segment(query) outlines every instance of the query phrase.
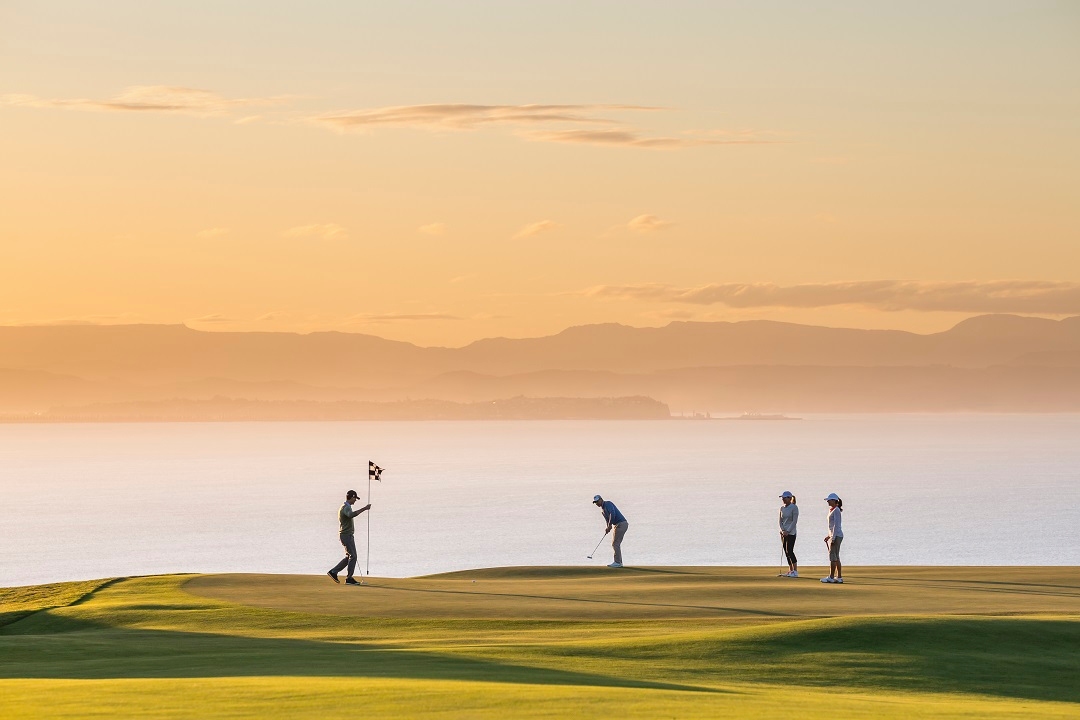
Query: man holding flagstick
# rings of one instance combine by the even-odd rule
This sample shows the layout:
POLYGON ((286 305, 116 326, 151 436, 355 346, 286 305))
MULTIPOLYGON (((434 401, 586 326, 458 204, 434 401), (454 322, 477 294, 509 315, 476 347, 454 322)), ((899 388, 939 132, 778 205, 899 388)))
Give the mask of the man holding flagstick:
POLYGON ((357 501, 358 497, 355 490, 349 490, 346 495, 345 502, 339 510, 339 536, 341 544, 345 548, 346 556, 333 568, 327 573, 335 583, 339 583, 338 573, 343 569, 348 568, 348 574, 344 584, 351 585, 360 585, 353 576, 357 560, 357 556, 354 537, 354 517, 370 509, 371 503, 357 510, 352 510, 352 505, 357 501))

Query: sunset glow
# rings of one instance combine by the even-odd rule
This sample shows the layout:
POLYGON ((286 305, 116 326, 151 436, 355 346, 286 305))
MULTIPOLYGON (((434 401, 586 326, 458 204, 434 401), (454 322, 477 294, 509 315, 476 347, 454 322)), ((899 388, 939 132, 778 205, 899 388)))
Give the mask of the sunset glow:
POLYGON ((588 322, 662 325, 672 320, 772 319, 860 327, 940 331, 975 313, 1007 312, 1058 317, 1080 313, 1080 200, 1075 170, 1080 156, 1080 10, 1069 3, 848 4, 836 5, 605 2, 320 4, 16 3, 0 4, 0 324, 180 322, 202 330, 351 331, 425 344, 461 345, 481 337, 545 335, 588 322))

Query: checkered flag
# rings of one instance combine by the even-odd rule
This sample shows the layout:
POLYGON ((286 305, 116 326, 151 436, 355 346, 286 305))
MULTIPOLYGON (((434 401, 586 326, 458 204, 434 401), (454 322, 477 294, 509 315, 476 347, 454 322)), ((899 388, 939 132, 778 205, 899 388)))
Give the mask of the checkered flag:
POLYGON ((373 462, 369 460, 369 480, 381 481, 381 475, 383 468, 379 467, 373 462))

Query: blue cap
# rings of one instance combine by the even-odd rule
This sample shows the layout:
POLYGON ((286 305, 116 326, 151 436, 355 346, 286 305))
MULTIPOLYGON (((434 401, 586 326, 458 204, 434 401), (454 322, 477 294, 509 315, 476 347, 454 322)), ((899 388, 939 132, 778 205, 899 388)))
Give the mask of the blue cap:
POLYGON ((789 491, 785 491, 778 497, 783 498, 789 498, 794 497, 792 493, 789 491))

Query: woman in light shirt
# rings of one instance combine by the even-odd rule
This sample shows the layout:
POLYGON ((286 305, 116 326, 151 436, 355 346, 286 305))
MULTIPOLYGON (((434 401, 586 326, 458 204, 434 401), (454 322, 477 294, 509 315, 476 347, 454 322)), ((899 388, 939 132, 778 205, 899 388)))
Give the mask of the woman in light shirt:
POLYGON ((825 499, 830 508, 828 517, 829 535, 824 537, 829 549, 830 565, 830 573, 828 577, 820 579, 824 583, 843 583, 842 570, 839 552, 843 537, 842 524, 842 501, 836 493, 830 493, 825 499))
POLYGON ((797 561, 794 550, 798 517, 799 513, 794 495, 788 491, 784 491, 780 497, 783 502, 783 506, 780 510, 779 522, 782 545, 789 567, 789 572, 780 576, 798 578, 797 561))

